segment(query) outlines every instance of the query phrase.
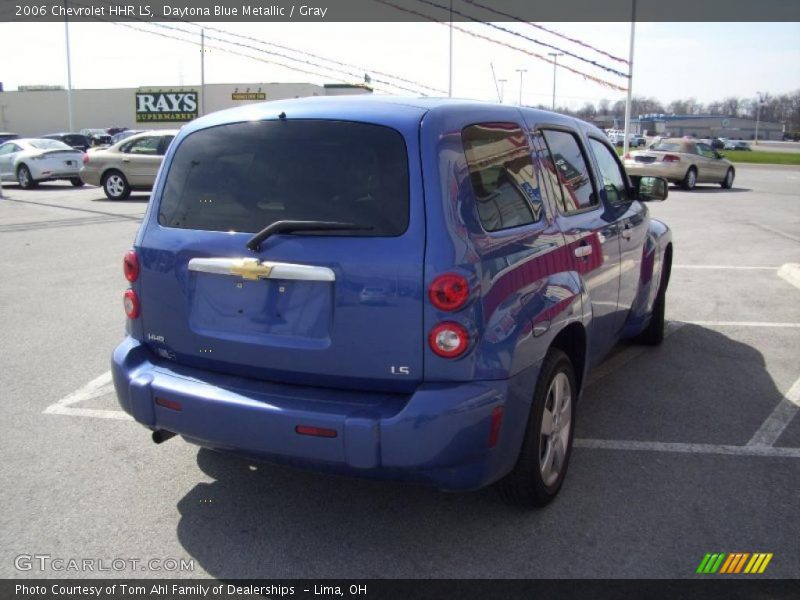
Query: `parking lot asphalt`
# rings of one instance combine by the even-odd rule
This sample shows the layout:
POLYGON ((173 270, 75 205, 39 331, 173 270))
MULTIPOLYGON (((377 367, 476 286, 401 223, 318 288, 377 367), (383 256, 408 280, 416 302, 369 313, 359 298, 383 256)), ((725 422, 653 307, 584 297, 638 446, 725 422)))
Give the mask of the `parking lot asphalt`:
POLYGON ((100 189, 51 183, 30 192, 8 185, 0 205, 0 394, 3 410, 0 471, 0 577, 212 576, 220 578, 387 577, 419 578, 648 577, 692 577, 707 552, 767 552, 775 554, 763 577, 800 577, 800 363, 800 288, 777 273, 783 265, 800 262, 800 168, 740 166, 733 190, 704 185, 691 193, 672 188, 667 202, 650 204, 652 215, 667 222, 674 231, 674 266, 667 301, 669 335, 658 349, 623 344, 591 375, 579 411, 570 472, 559 498, 543 511, 527 512, 505 506, 491 489, 469 494, 447 494, 421 487, 344 478, 243 461, 191 446, 177 438, 157 447, 146 430, 120 413, 108 381, 109 356, 123 334, 121 255, 130 247, 149 196, 137 193, 125 202, 108 202, 100 189), (15 568, 15 556, 36 554, 62 558, 194 560, 194 570, 171 572, 131 569, 83 573, 15 568))

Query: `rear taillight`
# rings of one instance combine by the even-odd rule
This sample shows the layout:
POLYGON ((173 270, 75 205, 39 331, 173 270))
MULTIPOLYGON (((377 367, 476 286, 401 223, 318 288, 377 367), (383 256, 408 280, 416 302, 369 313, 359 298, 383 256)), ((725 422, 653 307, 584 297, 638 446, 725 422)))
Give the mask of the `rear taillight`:
POLYGON ((84 165, 88 164, 89 162, 89 156, 88 152, 84 152, 82 155, 82 161, 84 165))
POLYGON ((125 290, 123 301, 126 314, 129 319, 137 319, 140 313, 140 303, 137 294, 131 289, 125 290))
POLYGON ((123 264, 124 274, 126 279, 130 282, 133 282, 137 280, 140 272, 138 257, 134 250, 130 250, 124 255, 123 264))
POLYGON ((439 276, 432 281, 429 288, 429 298, 434 307, 443 311, 456 311, 463 307, 466 303, 470 294, 469 285, 465 277, 452 273, 448 273, 439 276))
POLYGON ((680 161, 680 157, 676 155, 670 154, 665 154, 662 159, 663 162, 678 162, 680 161))
POLYGON ((469 336, 467 330, 462 326, 453 322, 442 322, 432 329, 429 335, 429 344, 433 352, 439 356, 446 358, 455 358, 463 354, 466 350, 469 344, 469 336))

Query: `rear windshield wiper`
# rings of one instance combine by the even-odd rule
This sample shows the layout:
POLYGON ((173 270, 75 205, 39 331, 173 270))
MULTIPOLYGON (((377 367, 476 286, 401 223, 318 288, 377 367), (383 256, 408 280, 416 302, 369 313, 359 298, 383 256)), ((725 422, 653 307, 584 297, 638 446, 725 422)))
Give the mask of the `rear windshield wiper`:
POLYGON ((287 233, 305 231, 360 230, 372 230, 373 226, 361 225, 353 223, 329 221, 298 221, 282 220, 273 223, 256 233, 246 244, 247 248, 254 251, 258 251, 262 242, 275 233, 287 233))

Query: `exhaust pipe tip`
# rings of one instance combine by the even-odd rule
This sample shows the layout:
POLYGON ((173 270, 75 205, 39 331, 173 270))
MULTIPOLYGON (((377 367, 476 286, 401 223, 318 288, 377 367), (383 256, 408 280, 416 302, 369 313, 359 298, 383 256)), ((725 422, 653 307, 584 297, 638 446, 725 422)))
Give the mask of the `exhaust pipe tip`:
POLYGON ((160 444, 168 440, 177 435, 176 433, 171 431, 162 429, 152 431, 152 439, 155 444, 160 444))

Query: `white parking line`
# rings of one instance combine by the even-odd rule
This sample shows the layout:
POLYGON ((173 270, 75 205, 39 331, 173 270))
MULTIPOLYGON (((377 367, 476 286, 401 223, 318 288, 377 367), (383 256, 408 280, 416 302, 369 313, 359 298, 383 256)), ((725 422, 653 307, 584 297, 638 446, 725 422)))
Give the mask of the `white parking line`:
POLYGON ((764 422, 748 443, 747 447, 772 447, 792 420, 800 410, 800 378, 797 379, 791 387, 782 400, 764 422))
POLYGON ((753 266, 731 265, 700 265, 678 264, 676 265, 672 265, 672 269, 695 269, 718 270, 762 270, 777 271, 779 267, 765 266, 753 266))
POLYGON ((124 420, 133 420, 128 414, 121 410, 94 409, 73 407, 75 404, 106 395, 114 392, 111 373, 107 371, 82 387, 47 407, 42 413, 47 414, 52 414, 124 420))
POLYGON ((781 266, 778 271, 778 276, 796 287, 800 288, 800 263, 788 263, 781 266))
POLYGON ((631 451, 647 451, 675 453, 746 456, 783 458, 800 458, 800 448, 786 448, 766 446, 741 446, 691 443, 652 442, 629 440, 614 440, 583 438, 575 438, 574 446, 580 448, 631 451))
POLYGON ((780 328, 800 328, 800 323, 784 322, 764 322, 742 321, 685 321, 682 323, 686 324, 710 327, 731 327, 780 328))

